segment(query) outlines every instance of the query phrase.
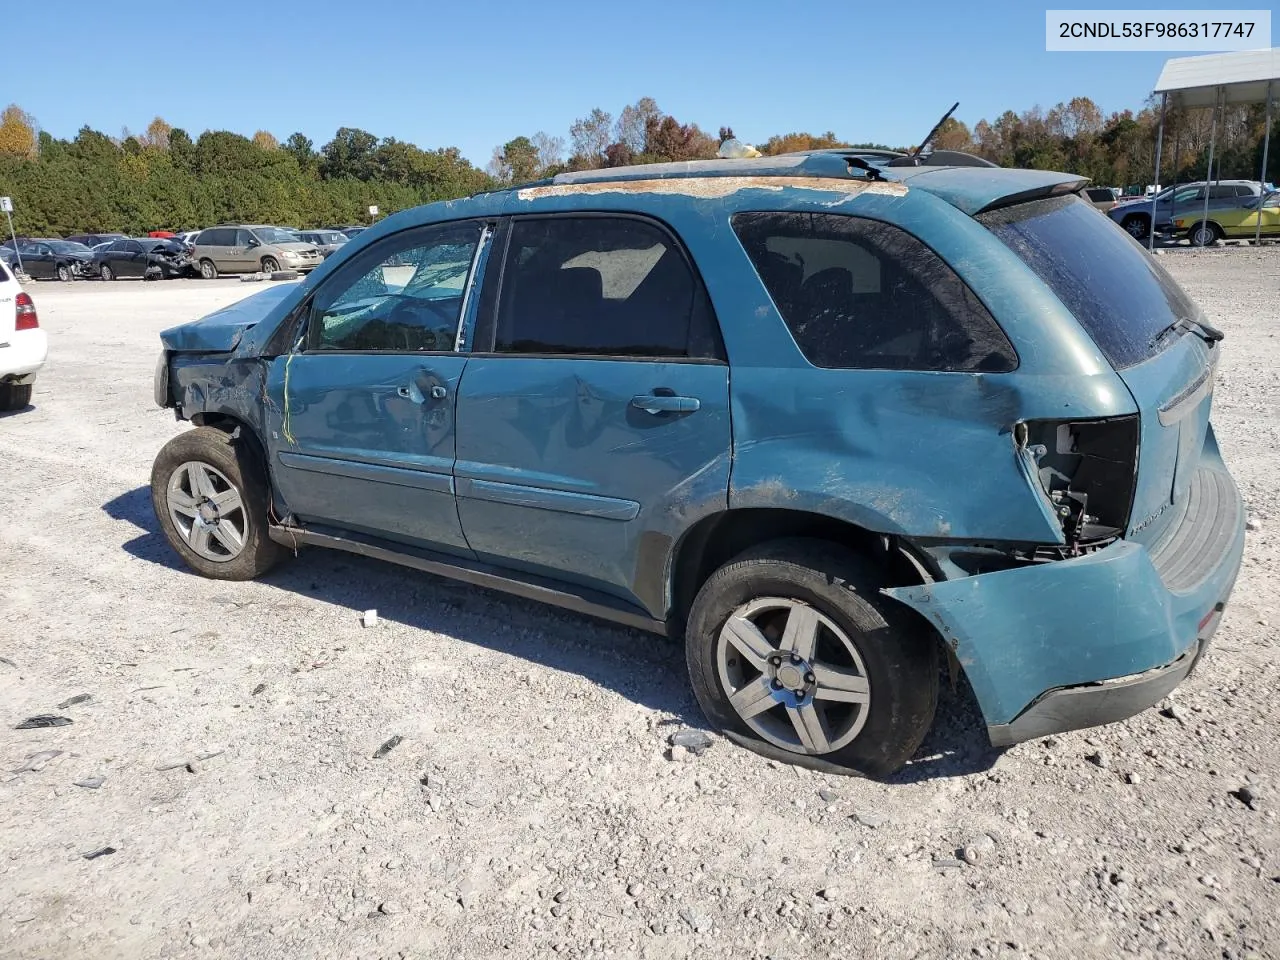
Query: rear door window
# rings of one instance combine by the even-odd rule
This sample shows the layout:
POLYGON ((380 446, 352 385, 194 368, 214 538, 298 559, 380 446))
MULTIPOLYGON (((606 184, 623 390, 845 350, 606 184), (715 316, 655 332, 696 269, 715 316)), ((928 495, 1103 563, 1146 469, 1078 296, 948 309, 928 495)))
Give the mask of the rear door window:
POLYGON ((1140 244, 1122 230, 1096 216, 1086 203, 1070 195, 1015 205, 980 215, 977 219, 987 227, 1046 283, 1086 330, 1117 371, 1138 364, 1155 353, 1159 334, 1179 318, 1197 319, 1201 312, 1176 282, 1140 244))
POLYGON ((732 218, 733 227, 780 314, 809 363, 826 368, 990 372, 1011 371, 1018 364, 1012 345, 978 298, 935 252, 907 232, 883 222, 836 214, 780 213, 743 213, 732 218))
POLYGON ((494 349, 500 353, 634 357, 671 357, 720 358, 722 351, 706 292, 677 241, 660 225, 637 217, 564 217, 518 219, 513 223, 500 292, 494 349))

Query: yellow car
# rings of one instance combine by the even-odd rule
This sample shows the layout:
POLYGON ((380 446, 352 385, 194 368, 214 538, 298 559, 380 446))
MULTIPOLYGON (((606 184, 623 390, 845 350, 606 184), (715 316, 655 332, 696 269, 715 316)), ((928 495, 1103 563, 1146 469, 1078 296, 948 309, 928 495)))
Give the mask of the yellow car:
POLYGON ((1270 192, 1258 199, 1246 201, 1245 205, 1223 210, 1211 211, 1207 220, 1193 213, 1175 220, 1175 227, 1178 233, 1189 239, 1193 246, 1210 246, 1225 238, 1253 239, 1257 233, 1258 222, 1261 217, 1261 237, 1280 238, 1280 192, 1270 192))

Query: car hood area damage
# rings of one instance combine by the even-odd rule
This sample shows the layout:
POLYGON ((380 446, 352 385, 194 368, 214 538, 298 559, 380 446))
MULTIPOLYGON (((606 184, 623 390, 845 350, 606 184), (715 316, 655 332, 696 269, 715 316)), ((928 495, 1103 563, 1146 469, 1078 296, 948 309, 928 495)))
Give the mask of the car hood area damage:
POLYGON ((164 330, 160 336, 165 349, 174 352, 224 353, 236 349, 245 332, 269 316, 279 304, 298 289, 295 284, 282 284, 270 288, 223 308, 200 319, 164 330))

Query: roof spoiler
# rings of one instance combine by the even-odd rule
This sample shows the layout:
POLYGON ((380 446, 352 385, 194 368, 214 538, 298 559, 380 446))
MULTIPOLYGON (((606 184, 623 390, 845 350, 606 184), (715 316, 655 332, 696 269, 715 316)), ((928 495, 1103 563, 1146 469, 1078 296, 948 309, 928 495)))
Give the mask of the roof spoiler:
POLYGON ((974 213, 975 216, 993 210, 1012 206, 1035 200, 1075 193, 1082 189, 1090 182, 1090 178, 1078 178, 1080 179, 1067 180, 1052 184, 1038 186, 1004 195, 989 202, 974 213))

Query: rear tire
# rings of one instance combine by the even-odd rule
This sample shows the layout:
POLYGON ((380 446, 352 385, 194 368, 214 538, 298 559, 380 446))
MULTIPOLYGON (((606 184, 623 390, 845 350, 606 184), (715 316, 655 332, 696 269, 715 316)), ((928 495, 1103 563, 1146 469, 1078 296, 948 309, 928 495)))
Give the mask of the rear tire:
POLYGON ((793 539, 764 544, 744 553, 715 572, 700 589, 691 608, 686 629, 686 653, 693 691, 708 720, 743 744, 779 759, 815 766, 837 766, 878 778, 895 772, 912 757, 931 726, 937 699, 938 679, 935 637, 915 616, 880 596, 876 569, 854 553, 824 541, 793 539))
POLYGON ((268 537, 269 486, 258 452, 252 444, 215 427, 198 427, 170 440, 155 458, 151 478, 152 504, 165 537, 189 567, 206 578, 229 580, 246 580, 256 578, 280 561, 288 552, 268 537))
POLYGON ((13 411, 23 409, 30 405, 34 385, 30 383, 25 384, 0 384, 0 411, 13 411))
POLYGON ((1143 215, 1133 215, 1125 217, 1121 223, 1121 227, 1132 236, 1135 240, 1144 241, 1147 239, 1150 231, 1150 222, 1149 218, 1143 215))
POLYGON ((218 271, 214 263, 210 260, 206 259, 202 259, 199 264, 200 276, 204 279, 211 280, 218 278, 218 271))

